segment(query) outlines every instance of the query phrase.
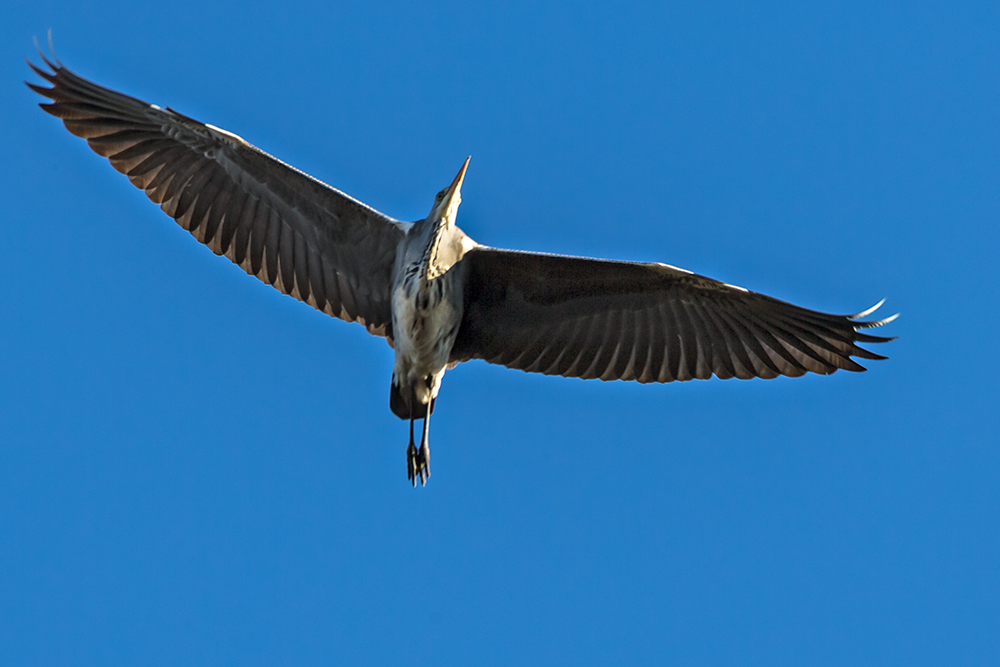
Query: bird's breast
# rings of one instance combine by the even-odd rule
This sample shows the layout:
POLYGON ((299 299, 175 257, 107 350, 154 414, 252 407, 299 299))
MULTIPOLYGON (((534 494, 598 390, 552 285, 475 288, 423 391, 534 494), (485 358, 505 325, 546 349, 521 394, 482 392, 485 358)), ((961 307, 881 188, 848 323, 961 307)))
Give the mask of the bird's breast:
POLYGON ((406 270, 393 289, 392 308, 395 358, 394 374, 404 381, 440 374, 447 364, 462 317, 462 301, 457 291, 455 277, 450 272, 430 280, 421 278, 419 271, 406 270))

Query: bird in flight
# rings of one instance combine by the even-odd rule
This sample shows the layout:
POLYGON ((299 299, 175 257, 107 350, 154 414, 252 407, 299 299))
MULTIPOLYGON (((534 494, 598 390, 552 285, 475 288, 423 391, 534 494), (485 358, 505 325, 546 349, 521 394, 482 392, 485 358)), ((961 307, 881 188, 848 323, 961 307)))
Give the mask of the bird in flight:
POLYGON ((406 455, 408 480, 425 484, 430 474, 429 423, 446 369, 476 358, 524 371, 589 379, 664 382, 711 378, 765 378, 866 370, 851 358, 886 359, 858 345, 894 340, 862 332, 896 319, 865 320, 883 303, 854 315, 835 315, 810 310, 662 263, 627 262, 492 248, 474 241, 455 224, 468 158, 450 185, 437 193, 427 218, 414 222, 397 221, 260 150, 231 132, 109 89, 82 78, 38 50, 45 67, 27 63, 50 86, 26 84, 50 101, 39 106, 60 120, 198 240, 264 282, 333 317, 363 325, 370 334, 385 338, 395 354, 389 401, 392 412, 410 425, 406 455), (414 421, 423 419, 420 447, 414 440, 414 421))

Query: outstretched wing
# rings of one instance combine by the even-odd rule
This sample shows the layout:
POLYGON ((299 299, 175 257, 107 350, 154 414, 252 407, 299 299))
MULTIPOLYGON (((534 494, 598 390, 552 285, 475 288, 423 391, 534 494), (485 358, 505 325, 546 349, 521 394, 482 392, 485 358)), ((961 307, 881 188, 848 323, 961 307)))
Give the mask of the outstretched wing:
POLYGON ((265 153, 234 134, 94 84, 41 55, 50 72, 29 62, 30 67, 53 87, 28 86, 53 102, 40 104, 43 110, 61 119, 70 132, 86 139, 93 150, 109 159, 113 167, 128 176, 129 180, 198 240, 268 284, 335 317, 363 324, 372 334, 391 337, 390 291, 396 247, 404 234, 404 225, 265 153))
POLYGON ((829 374, 839 369, 866 370, 850 358, 885 359, 857 345, 893 340, 861 333, 862 329, 878 326, 894 319, 860 321, 875 309, 854 315, 833 315, 813 311, 663 264, 619 262, 478 247, 467 253, 468 275, 464 316, 451 356, 453 363, 476 358, 526 371, 571 377, 666 382, 709 378, 799 376, 807 372, 829 374))

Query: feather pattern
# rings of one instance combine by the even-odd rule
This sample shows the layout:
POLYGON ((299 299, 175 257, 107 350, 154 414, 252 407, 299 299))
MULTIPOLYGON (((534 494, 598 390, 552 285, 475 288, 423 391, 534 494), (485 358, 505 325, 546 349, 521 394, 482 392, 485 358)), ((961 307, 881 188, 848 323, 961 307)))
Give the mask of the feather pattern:
POLYGON ((830 374, 839 369, 865 371, 853 358, 885 359, 857 343, 884 343, 893 339, 865 334, 859 330, 884 324, 895 318, 863 321, 875 308, 853 315, 833 315, 810 310, 663 264, 623 262, 496 249, 480 246, 464 255, 468 268, 463 321, 451 354, 451 363, 477 359, 526 371, 571 377, 666 382, 708 378, 800 376, 807 372, 830 374))
POLYGON ((392 339, 390 293, 396 250, 407 226, 280 161, 229 132, 111 90, 84 79, 41 54, 47 69, 28 63, 51 87, 27 84, 52 102, 39 105, 47 112, 61 119, 69 131, 87 140, 93 150, 104 157, 180 225, 216 254, 225 256, 262 281, 334 317, 363 324, 370 333, 392 339))

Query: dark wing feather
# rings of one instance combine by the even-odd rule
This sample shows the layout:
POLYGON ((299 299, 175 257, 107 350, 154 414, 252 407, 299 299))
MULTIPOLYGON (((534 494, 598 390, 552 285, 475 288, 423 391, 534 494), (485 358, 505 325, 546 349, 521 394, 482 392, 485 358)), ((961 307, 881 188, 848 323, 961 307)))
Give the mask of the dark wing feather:
POLYGON ((893 340, 860 332, 892 320, 859 321, 872 310, 852 316, 827 314, 806 309, 663 264, 619 262, 478 247, 465 254, 468 271, 464 317, 450 358, 453 363, 477 358, 525 371, 572 377, 664 382, 707 378, 799 376, 807 372, 829 374, 839 369, 866 370, 850 358, 885 359, 857 345, 893 340))
POLYGON ((229 132, 99 86, 42 57, 50 71, 28 63, 36 73, 51 84, 51 88, 28 84, 32 89, 53 101, 39 106, 62 120, 69 131, 86 139, 93 150, 103 156, 194 237, 266 283, 333 316, 362 324, 373 334, 391 337, 390 294, 395 251, 404 234, 404 225, 276 159, 229 132))

